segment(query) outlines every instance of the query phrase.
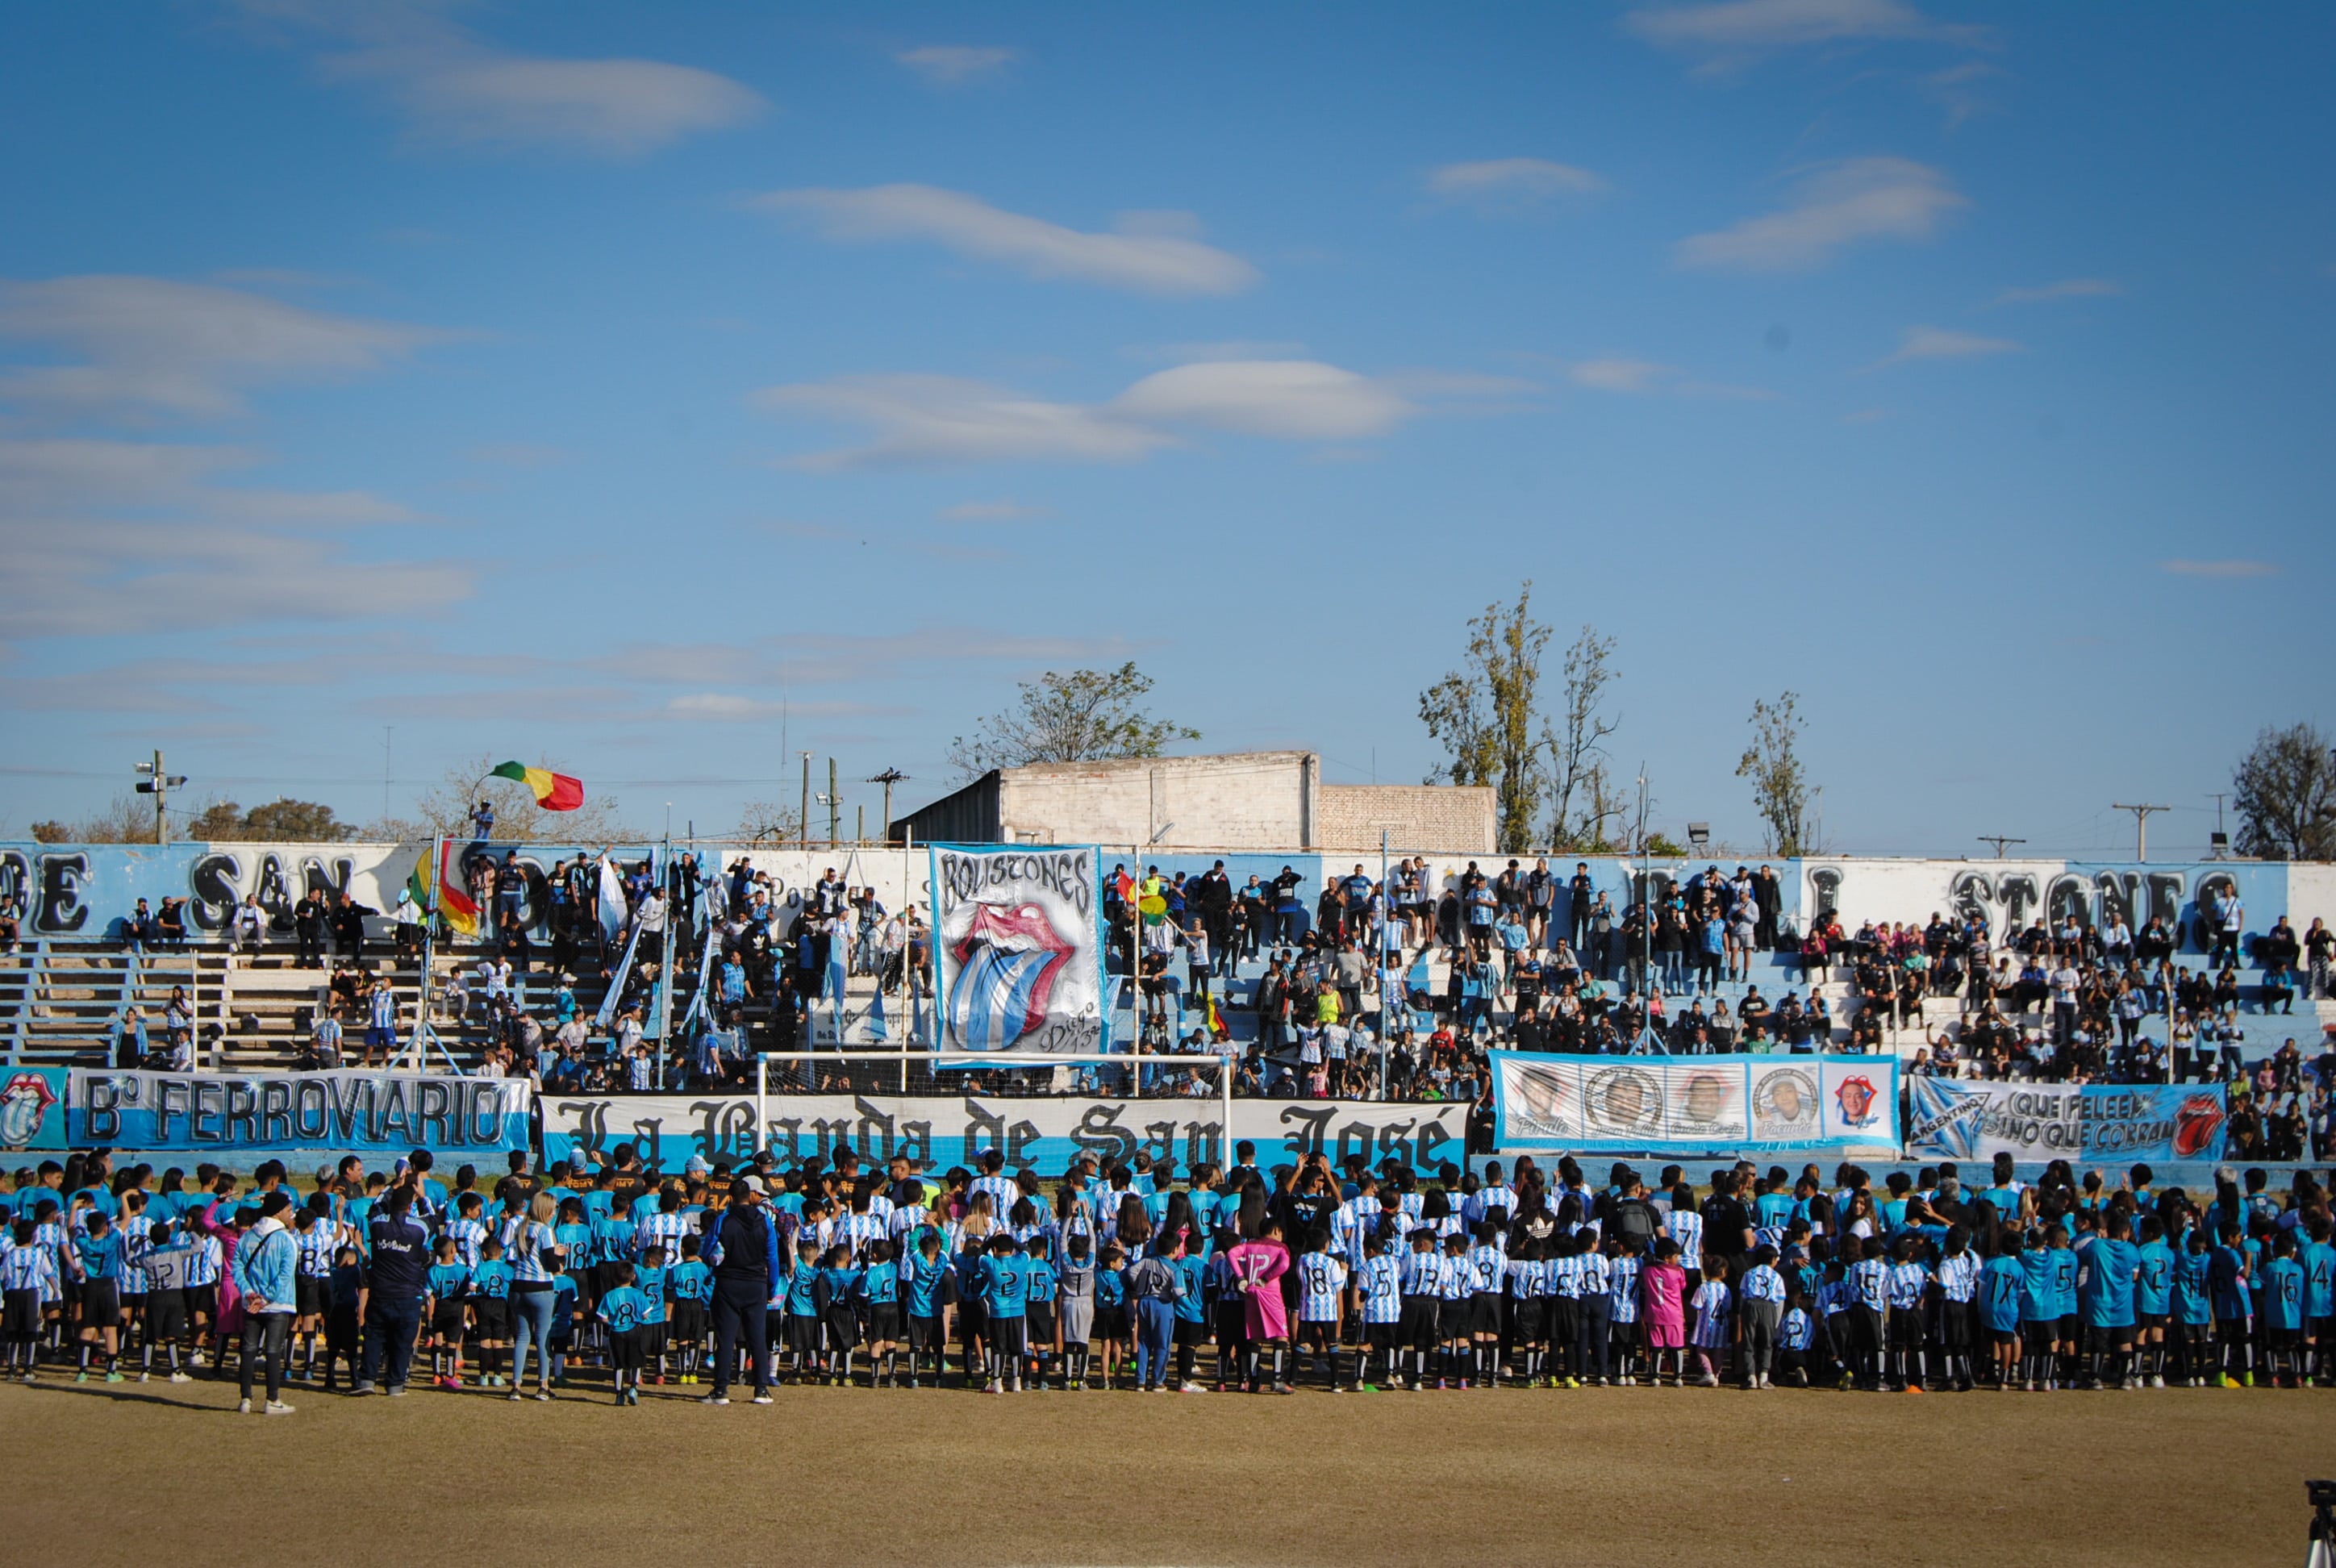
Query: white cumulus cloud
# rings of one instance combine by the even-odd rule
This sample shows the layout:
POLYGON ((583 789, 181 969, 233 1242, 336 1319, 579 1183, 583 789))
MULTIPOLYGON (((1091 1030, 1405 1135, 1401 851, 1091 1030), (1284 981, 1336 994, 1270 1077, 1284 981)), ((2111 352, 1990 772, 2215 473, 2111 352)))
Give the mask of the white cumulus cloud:
POLYGON ((1657 5, 1633 10, 1623 18, 1627 29, 1659 46, 1718 53, 1761 53, 1798 46, 1867 41, 1913 41, 1971 44, 1985 41, 1984 29, 1937 22, 1902 0, 1724 0, 1716 4, 1657 5))
POLYGON ((1925 326, 1914 326, 1904 330, 1899 348, 1882 363, 1885 364, 1930 359, 1952 359, 1989 356, 2024 351, 2024 346, 2011 340, 1925 326))
POLYGON ((1414 409, 1385 384, 1337 366, 1312 361, 1237 361, 1192 364, 1162 371, 1142 379, 1114 400, 1110 407, 1124 417, 1144 422, 1191 426, 1279 439, 1309 441, 1345 440, 1383 434, 1414 409))
POLYGON ((748 200, 756 209, 803 216, 824 238, 843 242, 914 240, 936 244, 961 257, 1004 265, 1036 279, 1068 279, 1147 294, 1168 296, 1230 295, 1250 287, 1259 279, 1258 270, 1243 258, 1183 234, 1162 232, 1157 215, 1146 215, 1114 232, 1088 232, 1000 209, 972 196, 928 185, 901 183, 855 190, 797 189, 769 192, 748 200))
POLYGON ((1689 237, 1676 247, 1676 262, 1684 268, 1756 271, 1798 271, 1822 265, 1845 246, 1878 240, 1912 242, 1928 239, 1949 217, 1970 204, 1940 170, 1911 161, 1879 156, 1843 160, 1811 170, 1797 180, 1786 206, 1718 231, 1689 237))
POLYGON ((1561 195, 1591 193, 1604 189, 1604 180, 1586 170, 1539 158, 1514 157, 1504 159, 1454 163, 1439 167, 1429 175, 1427 189, 1431 194, 1451 200, 1481 200, 1536 201, 1561 195))

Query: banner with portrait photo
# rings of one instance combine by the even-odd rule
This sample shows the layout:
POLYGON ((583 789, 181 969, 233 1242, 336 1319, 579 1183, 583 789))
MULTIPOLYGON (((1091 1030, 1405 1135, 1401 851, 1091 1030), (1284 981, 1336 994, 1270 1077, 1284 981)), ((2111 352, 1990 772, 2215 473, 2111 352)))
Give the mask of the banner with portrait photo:
POLYGON ((937 995, 933 1049, 975 1053, 1095 1053, 1105 1048, 1099 854, 1093 846, 966 846, 937 844, 930 851, 937 995))
POLYGON ((1893 1057, 1740 1055, 1689 1057, 1582 1057, 1494 1051, 1495 1142, 1504 1152, 1519 1149, 1692 1154, 1786 1150, 1895 1148, 1896 1060, 1893 1057))
POLYGON ((2224 1086, 2061 1085, 1966 1081, 1925 1076, 1911 1080, 1905 1134, 1907 1154, 1917 1158, 1987 1159, 2004 1152, 2021 1162, 2106 1160, 2186 1161, 2220 1159, 2229 1112, 2224 1086))

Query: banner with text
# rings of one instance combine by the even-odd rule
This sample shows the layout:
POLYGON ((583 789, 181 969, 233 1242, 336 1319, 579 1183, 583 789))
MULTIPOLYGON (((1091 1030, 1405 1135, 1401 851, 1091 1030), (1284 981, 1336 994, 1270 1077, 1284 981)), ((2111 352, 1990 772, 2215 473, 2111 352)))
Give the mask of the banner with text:
POLYGON ((355 1071, 234 1076, 74 1069, 70 1078, 66 1135, 72 1147, 107 1146, 139 1151, 316 1150, 394 1155, 424 1147, 446 1156, 530 1147, 533 1089, 525 1080, 355 1071))
MULTIPOLYGON (((843 1148, 875 1164, 903 1154, 935 1175, 955 1165, 975 1171, 983 1150, 998 1148, 1010 1172, 1028 1168, 1052 1178, 1090 1150, 1107 1165, 1142 1152, 1174 1159, 1182 1169, 1202 1161, 1229 1165, 1222 1102, 1213 1099, 1012 1098, 827 1095, 771 1096, 764 1135, 783 1165, 832 1158, 843 1148)), ((1376 1164, 1392 1157, 1422 1173, 1465 1163, 1465 1106, 1299 1100, 1236 1100, 1231 1142, 1251 1142, 1260 1170, 1321 1152, 1336 1162, 1360 1154, 1376 1164)), ((751 1096, 572 1097, 546 1096, 542 1101, 545 1160, 592 1154, 606 1158, 618 1144, 631 1143, 642 1156, 672 1173, 692 1156, 745 1158, 756 1153, 755 1101, 751 1096)))
POLYGON ((2225 1088, 2169 1086, 2066 1086, 1953 1080, 1924 1076, 1911 1079, 1904 1145, 1909 1158, 1986 1159, 2003 1152, 2022 1162, 2067 1159, 2213 1160, 2222 1155, 2228 1105, 2225 1088))
POLYGON ((1103 972, 1098 856, 1094 847, 934 845, 930 853, 937 974, 936 1050, 1092 1053, 1104 1049, 1103 972))
POLYGON ((1896 1059, 1889 1057, 1840 1056, 1576 1057, 1494 1051, 1495 1139, 1501 1150, 1553 1148, 1572 1152, 1716 1154, 1746 1151, 1892 1147, 1895 1146, 1896 1059))

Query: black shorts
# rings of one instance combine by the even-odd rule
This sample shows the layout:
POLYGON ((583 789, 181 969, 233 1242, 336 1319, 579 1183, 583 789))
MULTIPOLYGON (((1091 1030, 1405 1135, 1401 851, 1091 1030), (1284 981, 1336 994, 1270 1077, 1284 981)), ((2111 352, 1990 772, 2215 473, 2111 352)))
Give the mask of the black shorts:
POLYGON ((329 1278, 302 1274, 296 1277, 296 1315, 301 1317, 320 1316, 329 1310, 331 1300, 331 1282, 329 1278))
POLYGON ((612 1333, 609 1337, 611 1368, 617 1371, 638 1371, 644 1365, 646 1352, 643 1329, 637 1328, 612 1333))
POLYGON ((2107 1354, 2130 1348, 2136 1337, 2133 1325, 2093 1325, 2087 1329, 2087 1348, 2090 1354, 2107 1354))
POLYGON ((821 1347, 821 1320, 817 1316, 789 1313, 786 1318, 786 1341, 788 1348, 802 1359, 813 1359, 819 1354, 821 1347))
POLYGON ((122 1319, 122 1310, 116 1282, 111 1280, 92 1279, 82 1282, 80 1300, 80 1324, 82 1328, 99 1329, 119 1328, 122 1319))
POLYGON ((0 1306, 0 1332, 14 1339, 33 1339, 38 1337, 42 1329, 44 1318, 40 1295, 36 1289, 9 1290, 5 1293, 5 1304, 0 1306))
POLYGON ((2059 1318, 2055 1327, 2055 1338, 2060 1342, 2073 1344, 2081 1343, 2080 1331, 2081 1325, 2078 1315, 2068 1314, 2059 1318))
POLYGON ((1124 1305, 1096 1307, 1091 1327, 1091 1341, 1126 1342, 1131 1337, 1127 1309, 1124 1305))
POLYGON ((643 1323, 634 1332, 638 1335, 643 1357, 645 1363, 665 1354, 667 1346, 668 1326, 666 1322, 643 1323))
POLYGON ((180 1290, 151 1290, 147 1293, 144 1329, 146 1338, 149 1343, 180 1339, 186 1334, 188 1322, 184 1291, 180 1290))
POLYGON ((942 1320, 939 1314, 929 1316, 910 1316, 908 1320, 908 1342, 912 1349, 924 1350, 937 1350, 943 1345, 942 1320))
POLYGON ((473 1304, 476 1335, 482 1341, 505 1342, 511 1339, 510 1308, 507 1298, 482 1298, 473 1304))
POLYGON ((1366 1341, 1372 1349, 1386 1350, 1397 1348, 1399 1340, 1399 1322, 1367 1322, 1362 1330, 1366 1341))
POLYGON ((1437 1300, 1433 1296, 1416 1296, 1403 1297, 1398 1329, 1399 1342, 1409 1348, 1423 1351, 1432 1349, 1436 1339, 1437 1300))
POLYGON ((2163 1330, 2167 1323, 2167 1313, 2136 1312, 2136 1329, 2140 1330, 2163 1330))
POLYGON ((2267 1327, 2263 1330, 2266 1349, 2275 1351, 2293 1350, 2301 1346, 2302 1336, 2302 1327, 2267 1327))
POLYGON ((1877 1354, 1889 1348, 1885 1334, 1884 1318, 1882 1311, 1874 1308, 1860 1306, 1852 1310, 1854 1331, 1858 1350, 1877 1354))
POLYGON ((1924 1316, 1920 1307, 1903 1309, 1893 1309, 1890 1314, 1888 1325, 1893 1348, 1901 1350, 1921 1350, 1926 1342, 1924 1316))
POLYGON ((855 1313, 848 1307, 830 1307, 821 1320, 825 1331, 829 1350, 838 1352, 852 1349, 859 1343, 859 1327, 855 1313))
POLYGON ((186 1309, 191 1317, 208 1322, 215 1321, 218 1315, 217 1298, 218 1285, 214 1282, 186 1287, 183 1293, 186 1309))
POLYGON ((988 1339, 992 1349, 999 1354, 1011 1357, 1026 1354, 1028 1342, 1026 1320, 1019 1316, 990 1319, 988 1339))
POLYGON ((1961 1352, 1969 1349, 1971 1342, 1971 1303, 1944 1300, 1940 1303, 1938 1340, 1941 1349, 1951 1352, 1961 1352))
POLYGON ((1297 1341, 1305 1344, 1335 1345, 1340 1343, 1342 1339, 1339 1323, 1336 1320, 1301 1320, 1296 1325, 1297 1341))
POLYGON ((704 1304, 694 1300, 676 1301, 672 1306, 671 1338, 676 1344, 694 1345, 705 1341, 706 1328, 706 1310, 704 1304))
POLYGON ((1175 1316, 1172 1331, 1172 1342, 1178 1346, 1201 1347, 1206 1345, 1211 1338, 1211 1326, 1203 1320, 1175 1316))
POLYGON ((1056 1315, 1053 1304, 1026 1303, 1024 1322, 1026 1346, 1034 1349, 1051 1348, 1055 1340, 1056 1315))
POLYGON ((1495 1293, 1481 1291, 1472 1294, 1467 1302, 1468 1315, 1468 1331, 1473 1335, 1482 1336, 1497 1334, 1500 1328, 1500 1299, 1495 1293))
POLYGON ((2021 1336, 2019 1329, 1998 1329, 1990 1327, 1987 1331, 1987 1341, 1990 1347, 2003 1347, 2016 1344, 2021 1336))
POLYGON ((437 1301, 433 1311, 431 1324, 432 1333, 441 1339, 460 1339, 464 1331, 466 1317, 464 1301, 456 1300, 437 1301))
POLYGON ((1469 1332, 1470 1303, 1466 1298, 1444 1298, 1437 1300, 1436 1318, 1436 1331, 1438 1340, 1449 1340, 1464 1337, 1469 1332))
POLYGON ((868 1309, 867 1338, 871 1343, 892 1343, 901 1339, 901 1312, 898 1301, 871 1302, 868 1309))
POLYGON ((959 1303, 957 1317, 958 1334, 960 1341, 968 1343, 976 1339, 987 1339, 988 1317, 986 1310, 979 1301, 968 1300, 959 1303))

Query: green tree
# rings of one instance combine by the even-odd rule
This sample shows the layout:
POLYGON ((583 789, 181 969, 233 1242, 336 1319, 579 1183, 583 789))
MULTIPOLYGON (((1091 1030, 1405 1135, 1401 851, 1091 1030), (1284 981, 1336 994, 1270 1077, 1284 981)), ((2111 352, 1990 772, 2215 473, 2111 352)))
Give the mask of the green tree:
POLYGON ((1495 788, 1500 852, 1516 854, 1531 847, 1534 822, 1550 777, 1543 756, 1547 737, 1534 735, 1542 659, 1552 631, 1530 614, 1531 580, 1524 582, 1513 609, 1494 603, 1471 621, 1465 664, 1419 695, 1419 712, 1432 736, 1445 748, 1450 760, 1427 780, 1495 788))
POLYGON ((1736 775, 1751 780, 1757 809, 1763 822, 1767 850, 1779 857, 1793 858, 1815 850, 1809 833, 1811 803, 1815 792, 1796 749, 1802 728, 1796 694, 1787 690, 1775 702, 1757 699, 1749 720, 1754 738, 1740 758, 1736 775))
POLYGON ((209 802, 196 812, 184 828, 184 837, 200 842, 326 842, 346 841, 357 837, 358 827, 338 821, 332 806, 285 797, 245 811, 236 802, 209 802))
POLYGON ((1562 710, 1554 727, 1544 722, 1544 743, 1551 756, 1553 806, 1548 842, 1559 851, 1590 852, 1606 847, 1606 823, 1620 814, 1619 803, 1609 800, 1604 739, 1619 727, 1619 718, 1609 718, 1603 711, 1603 690, 1620 674, 1612 668, 1613 641, 1585 624, 1564 655, 1562 667, 1562 710))
POLYGON ((1168 744, 1200 739, 1199 731, 1152 716, 1136 705, 1154 684, 1130 661, 1113 670, 1077 669, 1066 674, 1048 671, 1037 682, 1020 683, 1016 705, 979 721, 974 735, 952 738, 948 760, 968 779, 993 770, 1032 764, 1159 756, 1168 744))
POLYGON ((2235 769, 2233 779, 2233 803, 2241 822, 2234 847, 2242 853, 2272 860, 2336 860, 2336 757, 2331 757, 2330 736, 2307 722, 2283 729, 2266 726, 2235 769))

